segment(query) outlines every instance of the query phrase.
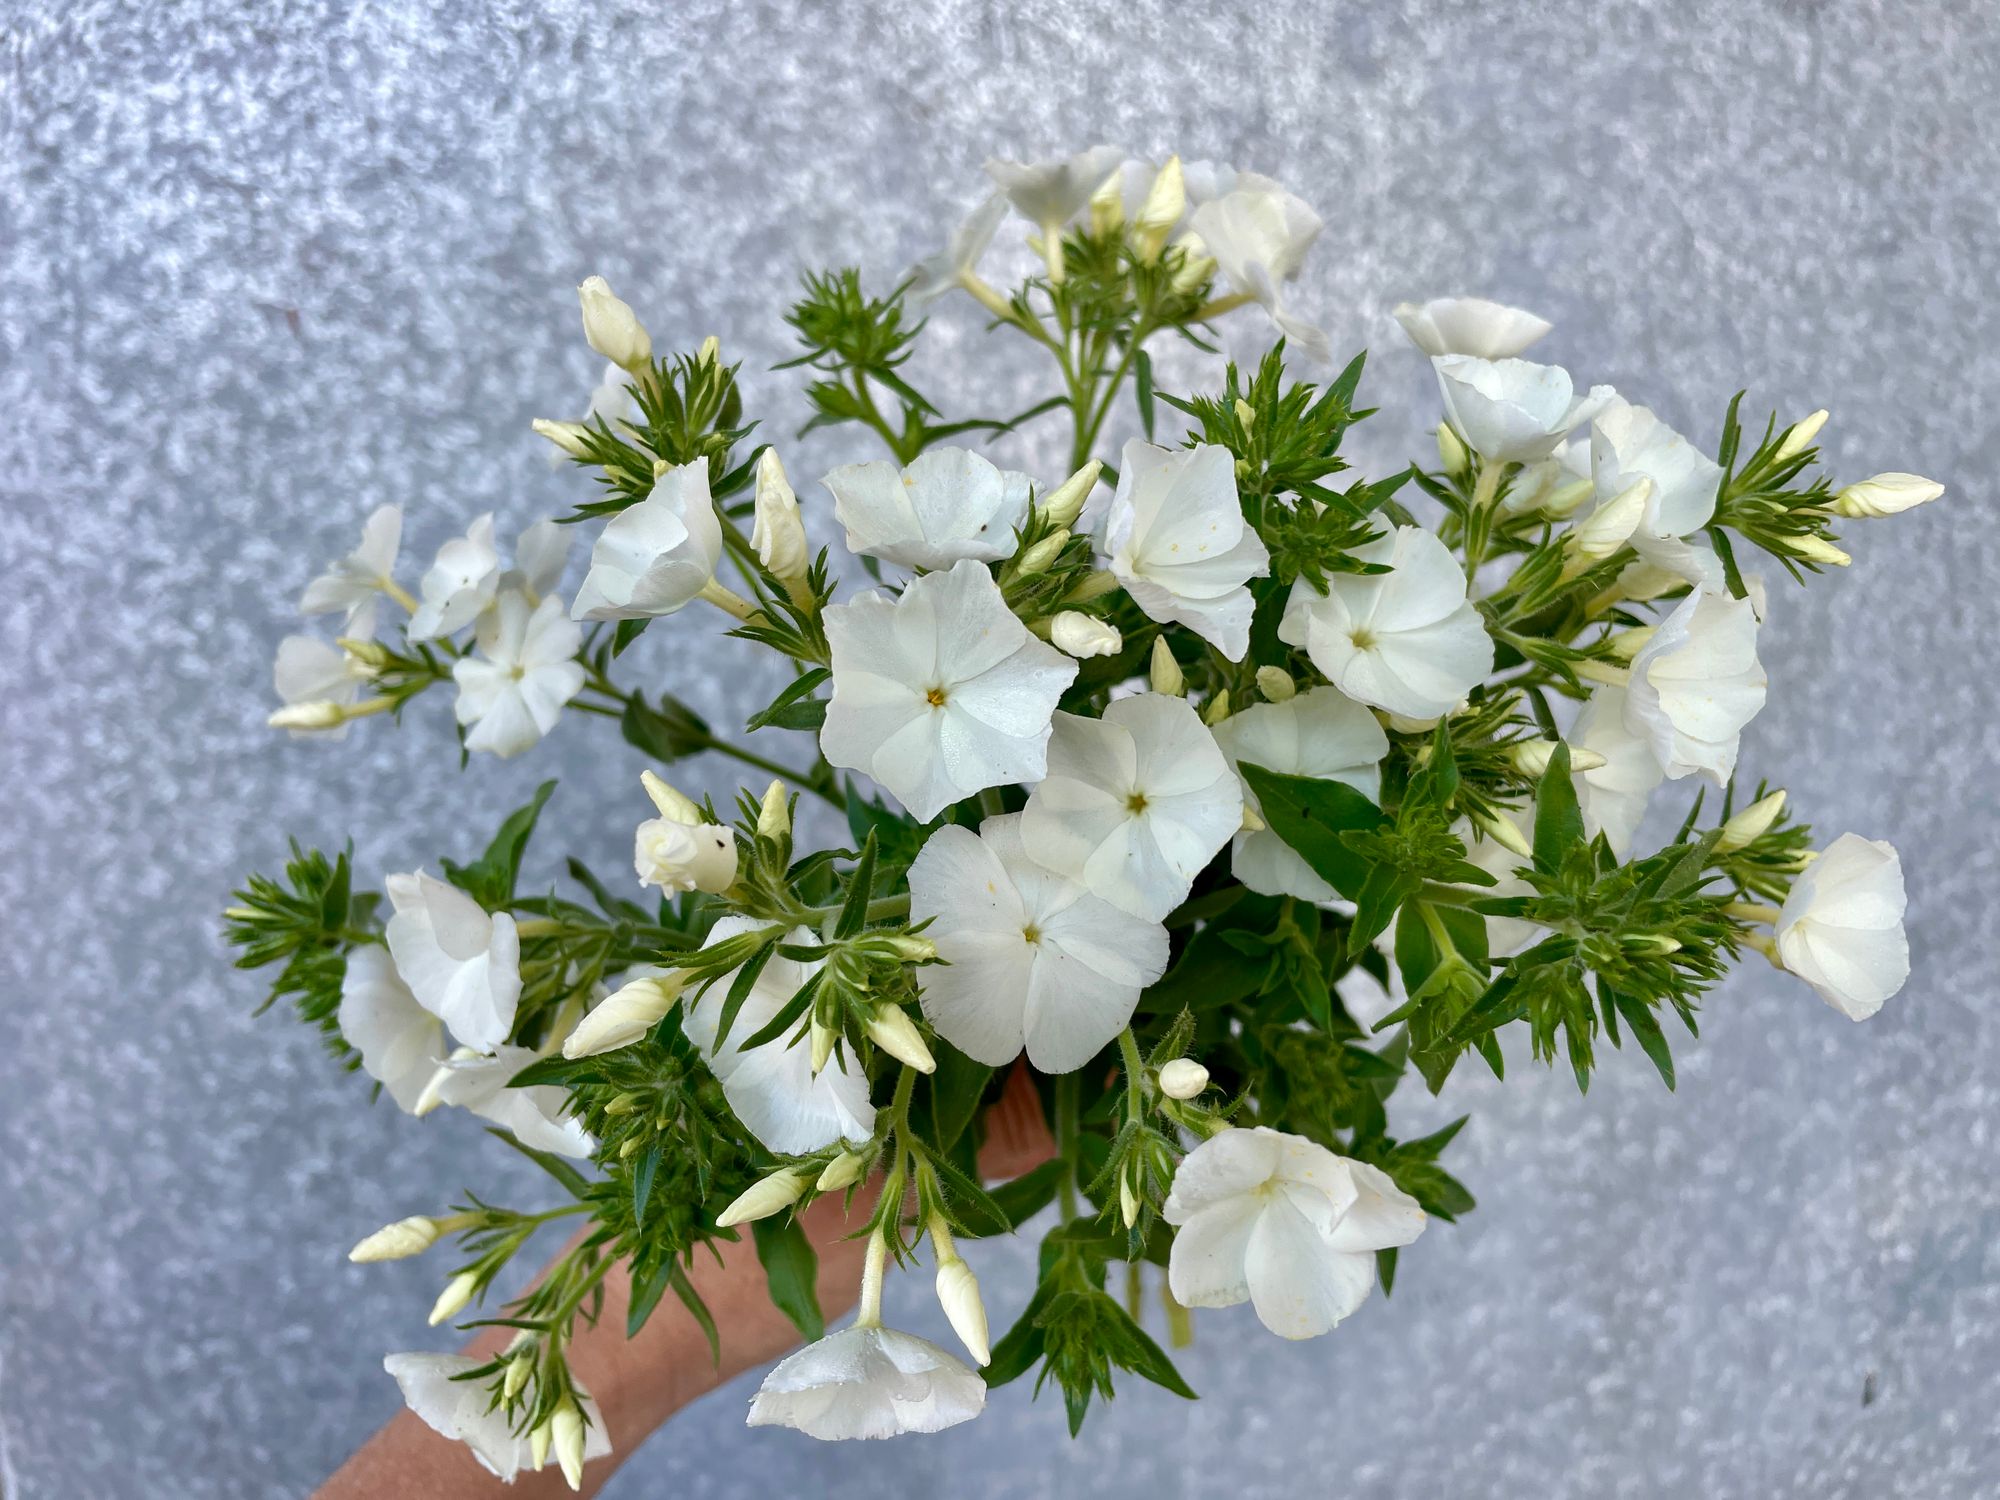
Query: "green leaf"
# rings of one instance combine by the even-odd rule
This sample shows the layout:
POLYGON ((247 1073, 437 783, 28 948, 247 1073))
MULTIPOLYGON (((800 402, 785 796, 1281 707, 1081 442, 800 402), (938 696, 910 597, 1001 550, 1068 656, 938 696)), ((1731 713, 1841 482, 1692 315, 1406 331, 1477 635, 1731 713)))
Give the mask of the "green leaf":
POLYGON ((636 1337, 651 1315, 668 1286, 675 1263, 669 1259, 661 1262, 642 1274, 635 1273, 631 1288, 627 1320, 627 1339, 636 1337))
POLYGON ((813 1001, 828 971, 822 967, 814 970, 773 1018, 739 1045, 738 1051, 747 1052, 766 1045, 791 1032, 813 1001))
POLYGON ((661 1161, 662 1153, 657 1144, 644 1152, 634 1167, 632 1175, 633 1209, 635 1224, 643 1228, 646 1209, 661 1161))
MULTIPOLYGON (((1645 1055, 1651 1060, 1667 1088, 1672 1092, 1676 1087, 1675 1067, 1670 1047, 1651 1007, 1638 997, 1619 990, 1612 993, 1611 997, 1618 1014, 1623 1017, 1645 1055)), ((1599 979, 1600 993, 1605 988, 1599 979)))
POLYGON ((1135 393, 1142 430, 1147 440, 1152 441, 1154 434, 1155 406, 1152 364, 1148 353, 1141 347, 1134 356, 1135 393))
POLYGON ((816 1296, 817 1256, 796 1218, 757 1220, 752 1226, 758 1257, 765 1271, 772 1303, 788 1316, 808 1343, 823 1337, 825 1324, 816 1296))
POLYGON ((1054 1294, 1055 1282, 1043 1281, 1013 1326, 991 1349, 991 1360, 980 1372, 989 1388, 996 1388, 1021 1377, 1042 1358, 1046 1342, 1039 1321, 1041 1313, 1054 1294))
POLYGON ((936 1068, 929 1081, 932 1117, 938 1150, 949 1153, 973 1118, 994 1070, 987 1065, 976 1062, 938 1037, 932 1044, 936 1068))
POLYGON ((719 1015, 715 1046, 719 1050, 763 969, 767 965, 779 945, 775 942, 767 942, 756 950, 739 969, 727 993, 719 1015))
POLYGON ((669 1282, 676 1294, 694 1317, 706 1336, 714 1362, 720 1366, 721 1342, 713 1316, 683 1268, 677 1262, 671 1268, 669 1282))
POLYGON ((813 699, 808 696, 831 677, 830 668, 815 667, 803 673, 777 695, 768 707, 746 721, 746 730, 752 732, 767 726, 791 729, 818 729, 824 720, 827 705, 824 700, 813 699))
POLYGON ((946 1191, 946 1206, 968 1236, 983 1237, 1007 1233, 1014 1227, 1006 1212, 981 1185, 941 1154, 926 1152, 926 1157, 946 1191))
POLYGON ((328 932, 338 932, 346 923, 350 906, 351 874, 349 854, 344 850, 337 858, 330 878, 322 895, 320 917, 322 928, 328 932))
POLYGON ((1186 1399, 1198 1399, 1196 1392, 1187 1385, 1169 1358, 1115 1299, 1106 1296, 1103 1312, 1113 1343, 1113 1357, 1120 1366, 1186 1399))
POLYGON ((524 849, 534 830, 540 811, 556 787, 554 779, 540 785, 529 803, 511 813, 504 821, 480 859, 470 866, 458 866, 446 861, 442 862, 448 877, 490 910, 505 905, 513 896, 524 849))
POLYGON ((625 740, 662 763, 671 762, 706 749, 710 740, 707 723, 676 699, 663 695, 658 709, 649 706, 640 695, 635 695, 628 703, 620 721, 621 732, 625 740))
POLYGON ((528 1146, 515 1138, 510 1131, 488 1126, 486 1131, 539 1165, 575 1197, 581 1199, 589 1194, 591 1184, 570 1162, 551 1153, 528 1146))
POLYGON ((1533 853, 1536 869, 1551 875, 1560 869, 1570 850, 1583 842, 1586 835, 1571 771, 1570 751, 1566 743, 1559 741, 1537 788, 1533 853))
POLYGON ((876 835, 871 828, 848 880, 845 897, 836 922, 834 937, 850 938, 859 934, 865 926, 867 909, 872 894, 878 850, 876 835))
POLYGON ((1282 774, 1245 761, 1239 768, 1259 801, 1263 818, 1280 839, 1302 856, 1310 867, 1344 896, 1357 900, 1370 875, 1371 865, 1345 843, 1343 833, 1379 828, 1386 820, 1380 808, 1360 792, 1342 782, 1282 774))
POLYGON ((1376 1251, 1378 1279, 1385 1299, 1392 1295, 1397 1265, 1398 1251, 1396 1246, 1376 1251))

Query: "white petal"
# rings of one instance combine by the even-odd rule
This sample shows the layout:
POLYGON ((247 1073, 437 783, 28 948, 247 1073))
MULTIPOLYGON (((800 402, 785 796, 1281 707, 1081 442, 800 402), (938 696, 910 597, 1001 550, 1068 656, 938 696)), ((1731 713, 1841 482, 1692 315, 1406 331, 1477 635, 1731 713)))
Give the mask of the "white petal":
POLYGON ((751 1405, 747 1423, 752 1426, 788 1426, 823 1440, 891 1437, 908 1432, 935 1432, 978 1416, 985 1403, 986 1386, 980 1375, 956 1356, 923 1339, 889 1328, 855 1326, 827 1336, 789 1356, 770 1371, 751 1405))
POLYGON ((1423 1233, 1428 1219, 1420 1205, 1379 1169, 1366 1163, 1351 1160, 1348 1164, 1359 1195, 1340 1220, 1328 1241, 1336 1251, 1367 1252, 1410 1245, 1423 1233))
POLYGON ((1269 1181, 1280 1167, 1286 1137, 1266 1127, 1224 1130, 1196 1147, 1178 1164, 1171 1190, 1161 1212, 1169 1224, 1186 1224, 1195 1213, 1253 1191, 1269 1181))
POLYGON ((1169 1286, 1176 1300, 1188 1307, 1226 1307, 1244 1302, 1250 1295, 1245 1266, 1249 1242, 1263 1208, 1259 1199, 1239 1194, 1211 1204, 1188 1217, 1175 1234, 1169 1254, 1169 1286))
POLYGON ((1251 1301, 1267 1329, 1290 1340, 1324 1335, 1362 1305, 1376 1280, 1374 1255, 1340 1252, 1287 1200, 1274 1197, 1259 1218, 1246 1246, 1245 1266, 1251 1301))
POLYGON ((397 972, 386 948, 372 943, 356 947, 347 956, 337 1019, 342 1036, 361 1053, 363 1069, 382 1084, 399 1108, 409 1113, 445 1057, 441 1023, 418 1003, 397 972))

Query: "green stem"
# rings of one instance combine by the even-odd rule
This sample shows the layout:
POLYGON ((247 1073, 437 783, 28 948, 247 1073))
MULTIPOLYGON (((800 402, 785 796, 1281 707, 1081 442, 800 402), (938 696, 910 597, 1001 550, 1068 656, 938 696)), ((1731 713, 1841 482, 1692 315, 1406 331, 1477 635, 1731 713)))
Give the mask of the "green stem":
POLYGON ((1133 1117, 1137 1118, 1143 1114, 1144 1104, 1143 1076, 1144 1066, 1133 1030, 1128 1026, 1120 1032, 1118 1040, 1127 1081, 1128 1101, 1133 1117))

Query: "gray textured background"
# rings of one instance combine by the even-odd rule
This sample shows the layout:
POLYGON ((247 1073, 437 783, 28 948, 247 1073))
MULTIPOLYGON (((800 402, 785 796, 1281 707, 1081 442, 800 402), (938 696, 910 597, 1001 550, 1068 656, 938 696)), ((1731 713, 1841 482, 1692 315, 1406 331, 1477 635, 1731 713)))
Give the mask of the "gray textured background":
MULTIPOLYGON (((775 433, 801 419, 778 311, 802 265, 848 260, 890 277, 976 197, 982 156, 1111 140, 1267 169, 1317 203, 1329 224, 1297 299, 1347 347, 1378 347, 1357 454, 1378 474, 1424 443, 1435 394, 1386 315, 1397 298, 1482 290, 1554 317, 1548 356, 1653 404, 1707 442, 1739 385, 1759 412, 1833 408, 1825 445, 1843 475, 1909 467, 1949 483, 1947 500, 1898 523, 1853 527, 1857 567, 1806 594, 1786 587, 1765 639, 1773 691, 1745 752, 1823 826, 1894 839, 1910 874, 1914 977, 1878 1020, 1857 1028, 1754 963, 1715 1000, 1671 1098, 1636 1057, 1618 1059, 1584 1100, 1566 1077, 1523 1066, 1504 1088, 1470 1069, 1410 1121, 1475 1111, 1456 1164, 1484 1206, 1406 1254, 1402 1288, 1323 1341, 1288 1347, 1239 1314, 1208 1315, 1186 1365, 1199 1406, 1135 1386, 1068 1444, 1057 1404, 1010 1387, 975 1426, 889 1449, 744 1430, 742 1383, 675 1421, 613 1486, 615 1495, 874 1494, 887 1477, 973 1499, 1058 1483, 1101 1495, 1455 1495, 1966 1496, 2000 1484, 2000 1186, 1996 1186, 1995 671, 1989 623, 2000 554, 1989 496, 1996 422, 2000 37, 1987 4, 1621 3, 1492 7, 1352 4, 1258 15, 1168 4, 882 7, 571 4, 0 4, 0 549, 1 819, 0 1486, 9 1497, 262 1496, 304 1492, 397 1404, 380 1354, 423 1345, 435 1266, 348 1267, 340 1253, 364 1229, 471 1188, 528 1203, 541 1191, 466 1122, 371 1110, 296 1025, 249 1015, 255 983, 224 968, 214 914, 242 869, 276 861, 284 834, 355 842, 366 871, 464 853, 543 774, 565 775, 548 833, 616 868, 633 824, 636 755, 576 721, 524 762, 455 768, 443 701, 327 748, 267 734, 268 660, 301 585, 381 500, 401 501, 418 555, 489 506, 515 525, 578 494, 525 430, 531 415, 573 415, 593 375, 570 288, 601 270, 671 346, 720 332, 775 433)), ((942 391, 1018 407, 1045 388, 1018 350, 987 351, 964 304, 943 312, 925 369, 942 391)), ((725 723, 757 694, 680 625, 647 638, 643 670, 725 723)), ((978 1252, 997 1322, 1026 1296, 1030 1247, 978 1252)), ((790 450, 801 480, 867 450, 841 434, 790 450)), ((912 1277, 891 1294, 913 1327, 939 1322, 912 1277)), ((1163 385, 1213 377, 1202 361, 1177 361, 1163 385)), ((686 779, 722 791, 720 763, 686 779)))

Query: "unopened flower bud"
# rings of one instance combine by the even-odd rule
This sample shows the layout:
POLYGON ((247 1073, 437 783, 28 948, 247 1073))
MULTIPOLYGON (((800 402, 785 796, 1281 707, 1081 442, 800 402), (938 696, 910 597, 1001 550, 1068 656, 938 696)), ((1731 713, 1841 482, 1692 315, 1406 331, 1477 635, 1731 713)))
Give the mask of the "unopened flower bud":
POLYGON ((468 1270, 453 1276, 446 1284, 429 1315, 428 1322, 432 1327, 452 1318, 470 1302, 480 1286, 478 1273, 468 1270))
POLYGON ((1658 627, 1652 626, 1642 626, 1621 631, 1609 637, 1607 643, 1616 658, 1623 661, 1631 661, 1654 635, 1658 627))
POLYGON ((580 423, 537 418, 532 423, 532 430, 572 456, 580 459, 587 455, 583 439, 587 429, 580 423))
POLYGON ((816 1181, 816 1189, 821 1192, 837 1191, 858 1182, 868 1166, 869 1158, 863 1154, 844 1150, 829 1162, 816 1181))
POLYGON ((1234 400, 1233 409, 1243 432, 1247 435, 1254 429, 1256 415, 1255 408, 1241 398, 1234 400))
POLYGON ((1024 578, 1044 571, 1054 562, 1071 537, 1067 529, 1059 529, 1020 553, 1016 562, 1016 574, 1024 578))
POLYGON ((1639 956, 1665 956, 1681 950, 1682 942, 1667 935, 1655 933, 1634 933, 1623 935, 1620 941, 1625 952, 1639 956))
MULTIPOLYGON (((1525 777, 1538 778, 1545 773, 1553 757, 1557 742, 1544 738, 1518 742, 1508 748, 1507 754, 1510 765, 1525 777)), ((1573 773, 1601 768, 1607 763, 1606 758, 1599 753, 1576 747, 1570 749, 1570 766, 1573 773)))
POLYGON ((1206 706, 1203 715, 1203 722, 1212 727, 1228 717, 1230 710, 1230 693, 1225 689, 1216 693, 1206 706))
POLYGON ((954 1253, 947 1258, 941 1247, 936 1280, 937 1295, 949 1322, 976 1365, 986 1366, 991 1358, 987 1317, 975 1275, 968 1264, 954 1253))
POLYGON ((1118 1188, 1121 1217, 1124 1226, 1129 1230, 1135 1226, 1139 1216, 1139 1200, 1129 1172, 1121 1171, 1119 1175, 1118 1188))
POLYGON ((640 882, 670 894, 693 890, 719 894, 735 884, 740 857, 733 832, 717 824, 681 822, 667 815, 641 823, 636 830, 634 862, 640 882))
POLYGON ((816 1013, 809 1024, 810 1054, 810 1071, 816 1078, 825 1068, 840 1037, 840 1031, 826 1024, 816 1013))
POLYGON ((1093 193, 1089 201, 1089 217, 1093 235, 1101 237, 1120 229, 1124 222, 1124 175, 1121 171, 1112 175, 1093 193))
POLYGON ((774 779, 762 798, 756 829, 758 837, 781 841, 791 830, 790 799, 786 784, 780 779, 774 779))
POLYGON ((1170 157, 1155 175, 1143 204, 1129 231, 1128 238, 1138 259, 1149 265, 1158 258, 1168 236, 1179 222, 1186 208, 1184 171, 1179 155, 1170 157))
POLYGON ((1050 524, 1060 528, 1071 526, 1080 514, 1101 473, 1103 463, 1092 459, 1042 499, 1037 509, 1050 524))
POLYGON ((525 1387, 533 1371, 534 1359, 525 1353, 519 1353, 509 1360, 503 1379, 503 1398, 508 1401, 515 1399, 525 1387))
POLYGON ((1114 625, 1078 611, 1066 611, 1055 614, 1050 625, 1050 639, 1055 646, 1069 656, 1080 659, 1116 655, 1123 647, 1122 635, 1114 625))
POLYGON ((1609 558, 1622 549, 1642 521, 1654 487, 1650 478, 1641 477, 1609 502, 1600 506, 1573 527, 1564 542, 1564 574, 1573 577, 1609 558))
POLYGON ((1833 508, 1837 514, 1850 518, 1881 518, 1894 515, 1939 498, 1944 492, 1944 485, 1920 476, 1902 472, 1885 472, 1843 488, 1835 497, 1833 508))
POLYGON ((1591 479, 1577 479, 1555 487, 1539 499, 1535 508, 1552 519, 1565 519, 1574 513, 1584 502, 1595 494, 1595 485, 1591 479))
POLYGON ((291 730, 322 730, 336 727, 343 723, 347 715, 344 705, 331 700, 313 700, 289 705, 274 712, 267 718, 267 725, 272 728, 291 730))
POLYGON ((1812 445, 1829 417, 1827 409, 1819 409, 1792 426, 1782 438, 1775 453, 1776 460, 1781 463, 1795 457, 1812 445))
POLYGON ((602 356, 629 371, 637 371, 650 365, 652 347, 650 336, 629 305, 617 297, 602 276, 590 276, 578 288, 586 337, 591 347, 602 356))
POLYGON ((563 1057, 573 1059, 600 1054, 634 1044, 646 1036, 673 1008, 686 981, 683 974, 675 970, 665 975, 636 978, 605 998, 580 1020, 562 1044, 563 1057))
POLYGON ((443 1230, 439 1220, 420 1215, 405 1218, 376 1230, 354 1246, 347 1257, 353 1263, 370 1263, 402 1259, 420 1254, 437 1242, 443 1230))
POLYGON ((686 824, 697 824, 704 821, 700 807, 649 769, 641 772, 641 784, 663 818, 686 824))
POLYGON ((1506 849, 1524 858, 1532 858, 1533 848, 1517 823, 1505 813, 1495 810, 1473 817, 1473 824, 1483 834, 1506 849))
POLYGON ((553 1431, 551 1422, 545 1420, 529 1432, 530 1468, 537 1471, 543 1468, 546 1463, 552 1441, 553 1431))
POLYGON ((1782 789, 1768 795, 1724 821, 1715 849, 1719 853, 1731 853, 1745 848, 1770 829, 1782 812, 1786 802, 1786 792, 1782 789))
POLYGON ((923 936, 905 933, 897 935, 887 940, 887 945, 892 953, 906 962, 930 962, 937 959, 938 951, 933 941, 923 936))
POLYGON ((1216 262, 1207 252, 1205 244, 1198 236, 1190 232, 1182 235, 1174 242, 1181 255, 1180 265, 1170 279, 1170 290, 1181 296, 1191 296, 1205 285, 1216 270, 1216 262))
POLYGON ((811 1180, 807 1173, 791 1168, 783 1168, 768 1175, 746 1189, 717 1216, 717 1227, 726 1227, 767 1218, 789 1207, 799 1199, 811 1180))
POLYGON ((1824 566, 1845 567, 1852 563, 1851 555, 1827 539, 1814 534, 1809 533, 1789 538, 1786 544, 1790 555, 1799 560, 1824 566))
POLYGON ((1458 477, 1467 471, 1470 460, 1468 450, 1453 428, 1448 423, 1440 423, 1436 433, 1437 446, 1442 472, 1448 477, 1458 477))
POLYGON ((388 648, 378 641, 345 637, 338 637, 335 644, 355 663, 371 673, 378 672, 389 665, 393 658, 388 648))
POLYGON ((713 366, 719 364, 719 336, 709 335, 704 338, 697 352, 697 362, 704 365, 713 366))
POLYGON ((1164 636, 1157 636, 1153 643, 1149 665, 1150 685, 1153 692, 1168 696, 1182 696, 1186 690, 1186 679, 1164 636))
POLYGON ((1283 703, 1293 698, 1297 692, 1296 684, 1290 674, 1278 666, 1264 666, 1257 669, 1255 679, 1260 693, 1271 703, 1283 703))
POLYGON ((581 1411, 573 1400, 565 1400, 551 1418, 552 1446, 564 1477, 572 1490, 580 1490, 584 1461, 585 1435, 581 1411))
POLYGON ((1160 1091, 1169 1098, 1186 1101, 1195 1098, 1208 1087, 1210 1075, 1206 1067, 1191 1059, 1182 1057, 1171 1060, 1160 1067, 1159 1076, 1160 1091))
POLYGON ((789 588, 805 581, 808 570, 808 545, 796 497, 774 448, 766 448, 758 458, 751 542, 762 565, 789 588))
POLYGON ((885 1003, 875 1007, 866 1026, 867 1036, 886 1053, 921 1073, 929 1074, 935 1070, 936 1063, 921 1034, 907 1012, 900 1006, 885 1003))

